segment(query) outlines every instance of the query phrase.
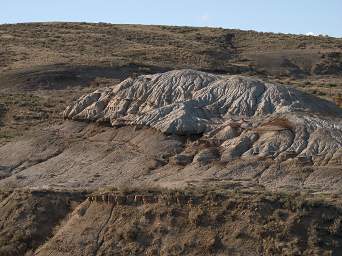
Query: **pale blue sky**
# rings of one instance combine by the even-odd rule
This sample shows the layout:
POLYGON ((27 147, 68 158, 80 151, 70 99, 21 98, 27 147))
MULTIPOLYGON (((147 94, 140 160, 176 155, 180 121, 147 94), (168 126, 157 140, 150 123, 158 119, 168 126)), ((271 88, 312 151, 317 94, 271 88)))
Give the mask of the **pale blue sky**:
POLYGON ((74 0, 0 0, 0 23, 36 22, 41 21, 71 21, 104 22, 130 24, 157 24, 172 25, 205 26, 246 29, 275 32, 303 34, 310 32, 317 34, 327 34, 331 36, 342 37, 342 0, 225 0, 212 0, 208 1, 196 0, 170 0, 166 1, 158 0, 74 0))

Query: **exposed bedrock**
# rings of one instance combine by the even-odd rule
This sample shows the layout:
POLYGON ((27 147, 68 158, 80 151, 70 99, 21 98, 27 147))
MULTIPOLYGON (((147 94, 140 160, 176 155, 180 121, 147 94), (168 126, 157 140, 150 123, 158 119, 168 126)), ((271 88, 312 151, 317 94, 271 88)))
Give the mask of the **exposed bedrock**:
POLYGON ((109 88, 100 89, 81 98, 65 110, 64 115, 67 119, 108 122, 113 126, 130 125, 141 125, 154 128, 168 134, 187 135, 202 135, 202 139, 210 141, 216 146, 219 152, 215 152, 211 149, 199 152, 193 159, 205 164, 218 158, 226 162, 237 158, 250 157, 269 157, 283 161, 293 157, 300 161, 320 165, 340 165, 342 153, 342 111, 332 103, 286 86, 267 83, 257 79, 240 76, 220 76, 192 70, 177 70, 159 74, 142 76, 135 79, 128 79, 119 84, 109 88))

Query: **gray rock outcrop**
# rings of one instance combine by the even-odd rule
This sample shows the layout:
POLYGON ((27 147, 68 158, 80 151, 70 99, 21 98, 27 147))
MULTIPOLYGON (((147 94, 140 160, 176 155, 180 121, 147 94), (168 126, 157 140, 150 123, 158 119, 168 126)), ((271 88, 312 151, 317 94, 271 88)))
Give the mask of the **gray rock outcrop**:
MULTIPOLYGON (((238 158, 251 157, 268 157, 285 161, 290 158, 311 157, 314 164, 321 165, 331 164, 336 165, 342 165, 342 111, 332 103, 286 86, 267 83, 257 79, 239 76, 228 76, 216 75, 190 70, 177 70, 165 73, 141 76, 135 79, 128 79, 113 87, 100 89, 81 98, 65 110, 64 115, 67 119, 108 122, 113 126, 130 125, 140 125, 154 128, 164 133, 182 135, 199 135, 215 144, 219 150, 219 156, 210 156, 206 158, 214 159, 219 158, 224 161, 231 161, 238 158)), ((202 152, 193 158, 195 162, 207 155, 202 152)))

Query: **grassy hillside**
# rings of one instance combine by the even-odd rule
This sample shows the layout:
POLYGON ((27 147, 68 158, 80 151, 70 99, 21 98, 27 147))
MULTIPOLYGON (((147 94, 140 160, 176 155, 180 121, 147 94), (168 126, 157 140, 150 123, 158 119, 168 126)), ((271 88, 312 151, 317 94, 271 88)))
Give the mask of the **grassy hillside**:
POLYGON ((342 74, 337 68, 341 61, 342 39, 266 33, 215 28, 171 27, 165 26, 121 25, 76 23, 31 23, 33 24, 0 25, 1 50, 0 54, 1 60, 0 67, 2 71, 24 67, 62 63, 89 65, 123 65, 131 63, 142 65, 148 65, 170 69, 187 67, 192 68, 214 70, 225 72, 260 72, 298 75, 309 74, 342 74), (323 68, 323 63, 330 67, 323 68))

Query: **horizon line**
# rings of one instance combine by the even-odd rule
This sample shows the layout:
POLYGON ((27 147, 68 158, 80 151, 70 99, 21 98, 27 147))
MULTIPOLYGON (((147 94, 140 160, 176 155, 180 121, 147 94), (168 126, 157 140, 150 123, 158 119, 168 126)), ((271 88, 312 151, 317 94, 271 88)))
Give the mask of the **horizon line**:
POLYGON ((176 24, 178 25, 168 24, 156 24, 150 23, 152 24, 142 23, 115 23, 103 21, 62 21, 64 20, 58 21, 54 21, 26 21, 13 23, 9 23, 5 22, 5 23, 0 22, 0 25, 13 25, 36 24, 41 24, 48 23, 52 24, 61 23, 78 23, 83 24, 81 23, 92 24, 99 24, 122 25, 127 25, 150 26, 161 26, 178 27, 201 28, 221 29, 230 30, 238 30, 246 32, 253 32, 260 33, 286 35, 290 35, 310 37, 322 37, 331 38, 342 39, 342 35, 340 36, 334 36, 327 34, 321 33, 317 34, 310 31, 306 32, 306 34, 300 33, 286 32, 264 31, 257 30, 253 29, 237 28, 232 28, 219 26, 209 25, 205 26, 187 25, 182 25, 176 24))

